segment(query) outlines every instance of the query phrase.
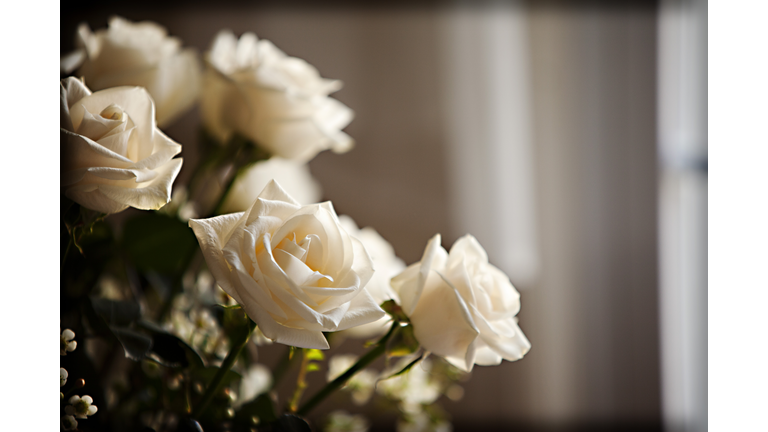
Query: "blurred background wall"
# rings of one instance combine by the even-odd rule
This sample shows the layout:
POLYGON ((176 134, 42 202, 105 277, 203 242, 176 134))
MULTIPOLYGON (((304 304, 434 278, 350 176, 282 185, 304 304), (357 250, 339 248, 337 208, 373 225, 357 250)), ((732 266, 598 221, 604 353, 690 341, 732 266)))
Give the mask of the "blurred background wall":
MULTIPOLYGON (((61 53, 71 51, 77 23, 86 22, 94 29, 106 27, 107 18, 115 13, 131 20, 153 20, 203 53, 219 29, 228 28, 239 34, 250 31, 317 67, 323 77, 341 79, 346 86, 334 96, 355 111, 356 118, 345 131, 357 140, 356 149, 344 155, 321 153, 309 165, 339 213, 351 215, 360 226, 373 226, 408 264, 418 260, 429 237, 441 232, 445 248, 469 231, 487 248, 491 262, 503 269, 523 294, 520 324, 534 347, 522 361, 475 369, 460 402, 443 401, 458 430, 477 430, 478 425, 552 430, 661 430, 666 417, 668 430, 706 430, 706 320, 706 284, 696 277, 706 270, 706 233, 695 229, 682 239, 678 231, 694 222, 706 228, 706 211, 696 199, 706 198, 706 171, 694 164, 662 157, 660 123, 674 130, 681 121, 670 112, 685 112, 706 98, 706 87, 680 87, 702 73, 694 59, 683 60, 693 46, 706 46, 706 18, 671 55, 660 56, 682 31, 676 26, 696 2, 562 3, 524 2, 354 6, 339 4, 321 8, 310 4, 202 3, 175 2, 162 5, 83 2, 61 7, 61 53), (672 172, 694 172, 699 189, 674 196, 667 180, 672 172), (687 280, 684 294, 679 295, 680 280, 661 276, 660 268, 687 280), (679 14, 665 21, 660 17, 673 9, 679 14), (679 210, 686 199, 695 203, 679 210)), ((199 116, 194 110, 166 131, 184 146, 185 165, 180 180, 194 163, 199 116)), ((698 118, 687 129, 701 131, 698 118)))

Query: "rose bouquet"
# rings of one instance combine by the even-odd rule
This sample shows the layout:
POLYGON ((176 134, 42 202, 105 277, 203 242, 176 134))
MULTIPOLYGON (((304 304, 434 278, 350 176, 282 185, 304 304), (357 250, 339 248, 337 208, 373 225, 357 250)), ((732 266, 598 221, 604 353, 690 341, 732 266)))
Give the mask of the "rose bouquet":
MULTIPOLYGON (((469 234, 445 251, 439 233, 428 242, 421 260, 406 267, 389 243, 369 227, 360 229, 348 215, 337 215, 331 202, 319 202, 320 187, 304 165, 320 151, 348 152, 355 143, 342 129, 353 119, 352 110, 328 95, 342 87, 340 81, 324 79, 314 67, 248 32, 237 39, 230 31, 219 32, 202 61, 156 23, 132 23, 115 17, 106 29, 93 33, 85 24, 77 31, 78 51, 62 56, 62 71, 76 73, 61 80, 61 325, 61 428, 68 430, 308 430, 308 414, 340 389, 351 394, 353 403, 363 405, 378 397, 398 415, 399 430, 446 430, 449 418, 435 403, 438 397, 461 398, 460 380, 477 365, 493 365, 522 358, 531 347, 516 321, 521 298, 505 274, 491 264, 482 246, 469 234), (200 103, 202 160, 185 186, 175 181, 184 161, 178 156, 189 143, 176 143, 157 127, 171 122, 196 101, 200 103), (337 354, 326 361, 324 351, 347 339, 360 342, 356 353, 337 354), (311 390, 307 376, 327 366, 327 385, 311 390), (277 352, 277 362, 269 369, 260 360, 268 352, 277 352), (296 380, 287 394, 277 390, 293 374, 296 380)), ((370 423, 363 417, 332 410, 319 424, 327 430, 365 430, 370 423)))

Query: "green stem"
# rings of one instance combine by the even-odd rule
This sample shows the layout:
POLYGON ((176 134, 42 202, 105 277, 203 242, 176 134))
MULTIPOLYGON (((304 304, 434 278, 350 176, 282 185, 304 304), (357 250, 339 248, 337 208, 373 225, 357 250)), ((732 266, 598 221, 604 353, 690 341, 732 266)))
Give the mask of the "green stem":
POLYGON ((237 164, 233 167, 234 173, 228 181, 213 210, 210 216, 215 216, 220 214, 224 203, 226 199, 236 180, 241 172, 241 168, 238 168, 237 164))
POLYGON ((62 399, 64 403, 68 403, 67 402, 69 398, 75 390, 82 388, 81 386, 77 385, 77 383, 75 383, 75 385, 70 388, 64 395, 63 399, 62 399))
POLYGON ((60 274, 63 270, 65 264, 69 253, 74 242, 73 236, 69 236, 69 240, 62 259, 60 269, 60 274))
POLYGON ((277 388, 278 385, 290 367, 295 356, 291 356, 291 346, 286 346, 285 353, 281 361, 277 365, 273 374, 273 380, 271 388, 273 389, 277 388))
POLYGON ((224 202, 236 180, 249 166, 261 161, 270 159, 271 155, 260 148, 257 144, 242 137, 233 137, 228 146, 236 148, 229 159, 233 162, 233 174, 227 183, 214 208, 211 216, 215 216, 221 213, 224 202))
POLYGON ((299 403, 302 395, 307 386, 306 375, 310 359, 307 353, 308 349, 303 349, 303 356, 301 365, 299 375, 297 379, 297 385, 292 398, 289 405, 289 410, 292 412, 296 412, 299 403))
POLYGON ((247 334, 237 343, 232 346, 228 354, 208 387, 199 404, 192 414, 192 418, 198 418, 203 414, 220 387, 224 377, 233 366, 237 358, 249 339, 253 331, 256 327, 256 323, 249 319, 248 330, 247 334))
POLYGON ((344 373, 329 383, 317 393, 308 401, 304 405, 298 409, 297 414, 300 416, 304 416, 320 403, 328 396, 346 384, 346 382, 358 372, 369 365, 386 351, 386 343, 395 331, 400 325, 399 321, 395 321, 386 335, 381 338, 376 344, 376 346, 360 359, 344 373))

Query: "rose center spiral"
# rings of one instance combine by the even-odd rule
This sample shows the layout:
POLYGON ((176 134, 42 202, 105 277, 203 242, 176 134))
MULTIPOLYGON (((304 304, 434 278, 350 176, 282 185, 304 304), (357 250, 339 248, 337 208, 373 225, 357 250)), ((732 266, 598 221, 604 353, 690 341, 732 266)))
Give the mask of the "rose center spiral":
POLYGON ((323 274, 320 270, 320 261, 317 256, 322 253, 318 237, 313 235, 308 235, 299 242, 295 233, 291 233, 290 235, 283 238, 273 250, 273 254, 278 264, 289 277, 299 286, 321 286, 333 282, 333 277, 323 274))

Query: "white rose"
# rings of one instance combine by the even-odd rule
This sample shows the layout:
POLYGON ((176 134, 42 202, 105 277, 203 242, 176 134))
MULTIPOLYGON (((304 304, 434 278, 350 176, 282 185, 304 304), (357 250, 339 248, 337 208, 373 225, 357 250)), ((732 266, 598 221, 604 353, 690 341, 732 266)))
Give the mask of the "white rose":
MULTIPOLYGON (((374 275, 366 286, 367 290, 378 304, 388 300, 397 298, 390 285, 390 279, 400 273, 405 267, 405 263, 395 255, 394 248, 371 227, 359 228, 352 218, 346 215, 340 215, 339 219, 343 228, 352 236, 361 241, 371 257, 375 271, 374 275)), ((391 318, 387 315, 375 322, 349 329, 346 333, 353 337, 368 338, 387 332, 391 318)))
POLYGON ((223 215, 207 219, 190 220, 190 224, 200 243, 207 265, 219 285, 241 305, 250 318, 256 322, 265 336, 277 342, 303 348, 328 349, 329 345, 322 332, 343 330, 374 321, 386 314, 364 288, 373 274, 371 259, 360 241, 348 235, 341 226, 330 202, 301 206, 272 180, 246 212, 223 215))
POLYGON ((81 65, 76 75, 84 78, 90 87, 95 90, 127 85, 145 87, 155 101, 157 113, 157 121, 160 126, 168 125, 180 115, 192 107, 198 96, 200 83, 200 66, 196 52, 192 49, 181 49, 181 41, 177 38, 168 36, 165 28, 153 22, 145 22, 133 23, 119 17, 111 17, 108 28, 93 33, 87 24, 80 24, 76 37, 77 51, 62 58, 61 70, 67 73, 81 65))
POLYGON ((421 261, 410 266, 392 280, 392 287, 398 293, 404 313, 409 317, 414 329, 414 335, 424 349, 443 357, 456 367, 469 372, 474 365, 497 365, 504 359, 512 361, 522 358, 530 348, 530 344, 518 326, 516 316, 520 309, 520 296, 505 274, 489 263, 486 252, 473 236, 467 235, 456 241, 448 254, 442 247, 439 233, 429 241, 421 261))
POLYGON ((340 89, 342 85, 340 81, 321 78, 317 70, 303 60, 288 56, 267 40, 258 40, 254 34, 246 33, 238 40, 231 31, 220 31, 207 54, 201 99, 201 111, 204 122, 210 133, 222 142, 226 142, 235 132, 255 142, 273 155, 305 162, 323 150, 330 149, 338 153, 349 151, 355 142, 342 129, 350 123, 354 114, 349 108, 327 95, 340 89))
POLYGON ((244 173, 237 178, 226 198, 221 211, 225 213, 243 211, 249 208, 258 195, 272 179, 276 180, 286 192, 301 204, 309 204, 318 202, 321 197, 321 188, 317 180, 313 178, 307 165, 292 160, 273 157, 269 159, 258 162, 253 165, 244 173))
POLYGON ((85 207, 108 214, 122 211, 129 206, 146 210, 162 208, 170 199, 171 186, 182 165, 182 158, 172 158, 181 151, 181 146, 156 129, 154 103, 145 89, 138 87, 118 87, 92 93, 81 80, 71 77, 60 82, 61 119, 60 123, 61 159, 61 187, 66 196, 85 207))

